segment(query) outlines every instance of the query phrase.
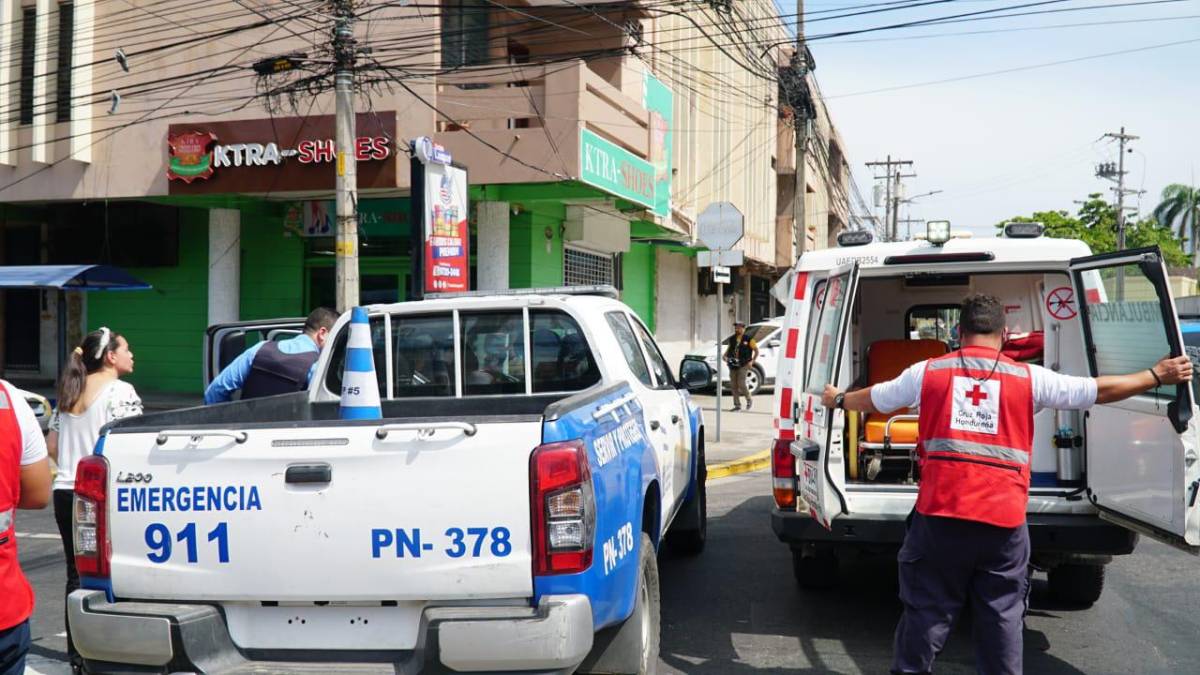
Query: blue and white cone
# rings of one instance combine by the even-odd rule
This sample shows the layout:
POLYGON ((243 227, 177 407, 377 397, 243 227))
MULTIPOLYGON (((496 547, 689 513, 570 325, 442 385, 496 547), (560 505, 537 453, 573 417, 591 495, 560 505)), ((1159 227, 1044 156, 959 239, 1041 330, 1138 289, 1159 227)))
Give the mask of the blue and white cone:
POLYGON ((367 312, 363 307, 353 307, 351 316, 342 383, 340 414, 340 419, 382 419, 380 398, 373 357, 373 348, 367 312))

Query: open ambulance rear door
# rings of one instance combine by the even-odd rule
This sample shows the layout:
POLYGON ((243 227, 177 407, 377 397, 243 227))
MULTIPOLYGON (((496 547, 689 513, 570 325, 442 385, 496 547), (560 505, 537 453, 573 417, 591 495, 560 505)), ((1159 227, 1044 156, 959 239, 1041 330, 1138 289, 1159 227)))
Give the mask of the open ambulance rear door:
POLYGON ((812 309, 817 315, 809 324, 810 328, 801 365, 801 385, 795 408, 796 441, 792 444, 792 452, 799 461, 799 491, 814 518, 828 529, 833 518, 848 511, 845 496, 845 461, 843 437, 845 414, 842 410, 824 408, 821 404, 821 396, 826 383, 845 389, 852 379, 849 348, 849 335, 858 283, 859 268, 857 262, 831 270, 825 283, 816 285, 812 309))
MULTIPOLYGON (((1119 402, 1095 405, 1085 416, 1086 451, 1085 478, 1089 497, 1100 511, 1101 517, 1193 553, 1200 553, 1200 469, 1194 393, 1190 385, 1165 386, 1119 402)), ((1182 338, 1161 252, 1156 247, 1117 252, 1072 260, 1071 267, 1083 317, 1084 339, 1093 376, 1126 374, 1149 368, 1166 355, 1184 355, 1182 338)))

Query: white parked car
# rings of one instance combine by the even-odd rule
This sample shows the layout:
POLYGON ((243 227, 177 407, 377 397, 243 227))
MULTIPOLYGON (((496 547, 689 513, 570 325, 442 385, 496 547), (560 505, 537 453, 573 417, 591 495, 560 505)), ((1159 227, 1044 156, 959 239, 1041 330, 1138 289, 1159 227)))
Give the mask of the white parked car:
MULTIPOLYGON (((758 344, 759 354, 752 369, 747 375, 747 388, 752 396, 764 387, 771 386, 775 383, 778 358, 782 347, 781 343, 783 318, 773 318, 749 324, 745 330, 758 344)), ((729 368, 722 362, 718 363, 716 342, 710 341, 685 355, 680 367, 681 378, 689 382, 698 381, 701 373, 707 378, 704 385, 693 388, 701 389, 715 386, 715 375, 719 365, 722 385, 727 391, 730 387, 729 368), (707 369, 701 371, 701 364, 707 369)), ((733 339, 732 333, 722 341, 722 354, 733 339)))
POLYGON ((29 404, 33 411, 44 434, 47 430, 50 417, 53 411, 51 404, 47 398, 35 392, 13 387, 16 393, 24 398, 29 404))

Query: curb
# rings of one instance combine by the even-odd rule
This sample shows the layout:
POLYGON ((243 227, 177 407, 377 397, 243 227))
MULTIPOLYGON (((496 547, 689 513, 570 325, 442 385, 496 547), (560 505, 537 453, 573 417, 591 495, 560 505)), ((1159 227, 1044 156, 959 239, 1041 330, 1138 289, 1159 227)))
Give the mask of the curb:
POLYGON ((707 482, 717 479, 758 470, 769 467, 771 462, 771 450, 765 450, 729 462, 707 465, 707 482))

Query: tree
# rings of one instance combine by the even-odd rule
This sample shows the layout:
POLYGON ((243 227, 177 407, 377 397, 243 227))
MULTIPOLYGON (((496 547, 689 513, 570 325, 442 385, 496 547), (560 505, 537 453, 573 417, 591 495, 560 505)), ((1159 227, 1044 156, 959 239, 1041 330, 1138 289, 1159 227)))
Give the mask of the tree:
MULTIPOLYGON (((1045 237, 1078 239, 1086 242, 1093 252, 1098 254, 1117 250, 1115 206, 1105 201, 1100 193, 1091 193, 1079 209, 1076 216, 1071 216, 1066 210, 1036 212, 1029 216, 1020 216, 1009 219, 1004 222, 1041 222, 1045 227, 1045 237)), ((1162 250, 1168 266, 1185 266, 1189 264, 1189 256, 1183 251, 1180 239, 1176 237, 1172 228, 1162 226, 1153 218, 1126 223, 1126 248, 1135 248, 1158 245, 1162 250)), ((996 228, 1004 227, 1002 222, 996 228)))
POLYGON ((1163 189, 1160 203, 1152 213, 1160 226, 1169 229, 1177 229, 1180 239, 1190 241, 1193 255, 1193 266, 1200 266, 1200 256, 1196 255, 1200 232, 1200 188, 1191 187, 1181 184, 1170 184, 1163 189))

